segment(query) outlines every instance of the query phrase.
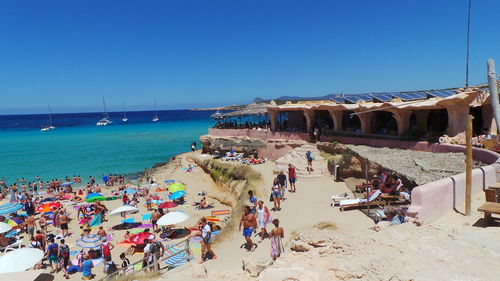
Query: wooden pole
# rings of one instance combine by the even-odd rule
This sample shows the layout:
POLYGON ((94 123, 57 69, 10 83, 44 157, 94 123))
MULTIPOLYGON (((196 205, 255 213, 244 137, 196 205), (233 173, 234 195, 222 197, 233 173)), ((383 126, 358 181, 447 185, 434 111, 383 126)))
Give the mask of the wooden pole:
POLYGON ((465 212, 466 216, 471 216, 471 197, 472 163, 472 124, 473 116, 468 114, 467 118, 466 141, 466 181, 465 204, 465 212))

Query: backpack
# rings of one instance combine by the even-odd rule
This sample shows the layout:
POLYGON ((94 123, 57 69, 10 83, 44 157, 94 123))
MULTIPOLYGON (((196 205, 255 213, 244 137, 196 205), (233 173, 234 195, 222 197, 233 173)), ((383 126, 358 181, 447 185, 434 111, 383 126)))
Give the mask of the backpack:
POLYGON ((113 261, 109 261, 107 264, 108 266, 106 274, 107 272, 107 274, 111 274, 117 271, 118 269, 116 265, 113 261))
POLYGON ((160 242, 153 242, 151 245, 151 254, 155 254, 158 258, 160 255, 160 250, 161 248, 159 244, 158 243, 160 242))
POLYGON ((67 245, 62 245, 60 249, 61 251, 61 256, 65 259, 69 258, 70 256, 69 246, 67 245))
POLYGON ((103 246, 102 245, 102 250, 103 256, 109 256, 111 255, 110 250, 109 243, 105 243, 107 244, 102 244, 103 246))
POLYGON ((53 245, 52 243, 53 246, 50 251, 52 257, 53 256, 57 256, 58 254, 59 249, 58 245, 54 243, 53 245))

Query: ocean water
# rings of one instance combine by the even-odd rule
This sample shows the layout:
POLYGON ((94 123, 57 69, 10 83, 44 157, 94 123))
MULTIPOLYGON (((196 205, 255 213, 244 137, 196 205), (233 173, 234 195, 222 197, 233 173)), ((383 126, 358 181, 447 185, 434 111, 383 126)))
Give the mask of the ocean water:
POLYGON ((207 133, 208 128, 215 123, 210 118, 211 112, 201 111, 174 110, 170 111, 158 111, 159 122, 152 122, 153 111, 127 112, 128 123, 121 122, 122 113, 109 113, 113 124, 109 126, 96 126, 96 122, 103 117, 101 113, 53 114, 53 123, 57 128, 52 131, 40 132, 41 125, 48 123, 48 115, 0 115, 0 177, 5 177, 8 183, 23 177, 27 180, 31 180, 38 176, 45 180, 76 175, 82 176, 82 182, 86 182, 90 174, 100 180, 102 173, 124 174, 131 178, 136 178, 139 173, 157 163, 166 161, 176 154, 189 151, 191 142, 196 141, 199 149, 199 136, 207 133))

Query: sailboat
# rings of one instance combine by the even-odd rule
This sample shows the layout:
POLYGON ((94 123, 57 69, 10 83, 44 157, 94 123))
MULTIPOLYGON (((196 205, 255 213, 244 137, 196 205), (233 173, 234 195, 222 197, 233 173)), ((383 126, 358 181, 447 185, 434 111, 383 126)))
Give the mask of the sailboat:
POLYGON ((123 109, 123 115, 122 122, 127 122, 128 120, 127 116, 126 118, 125 104, 124 102, 123 109))
POLYGON ((49 103, 48 107, 49 111, 49 121, 48 125, 46 125, 42 126, 41 131, 50 131, 55 129, 55 126, 53 126, 52 115, 52 113, 51 108, 49 103))
POLYGON ((160 121, 159 120, 159 119, 157 115, 156 100, 155 98, 154 108, 155 110, 155 114, 152 120, 154 122, 160 121))
POLYGON ((103 118, 96 123, 97 126, 106 126, 111 124, 113 122, 109 120, 109 116, 107 110, 106 111, 106 106, 105 101, 103 96, 103 98, 104 118, 103 118))

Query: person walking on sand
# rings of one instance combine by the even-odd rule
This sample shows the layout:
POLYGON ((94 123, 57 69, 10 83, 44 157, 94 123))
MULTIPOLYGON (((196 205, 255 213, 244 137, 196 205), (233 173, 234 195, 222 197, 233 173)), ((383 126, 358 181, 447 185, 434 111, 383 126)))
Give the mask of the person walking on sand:
POLYGON ((158 219, 161 217, 157 209, 155 209, 151 215, 151 223, 153 228, 153 232, 158 232, 159 230, 159 228, 157 224, 158 219))
POLYGON ((284 248, 282 240, 284 237, 284 231, 282 227, 279 227, 279 220, 275 218, 272 222, 275 227, 270 233, 269 237, 271 241, 271 257, 275 260, 279 257, 282 252, 284 252, 284 248))
POLYGON ((258 217, 257 218, 258 226, 260 227, 261 233, 260 232, 261 242, 265 237, 266 239, 267 233, 266 226, 270 219, 271 218, 269 210, 262 200, 258 201, 257 209, 257 213, 258 217))
POLYGON ((68 279, 70 278, 68 273, 67 268, 69 264, 70 254, 70 250, 68 245, 66 244, 64 239, 61 239, 60 242, 61 243, 59 247, 59 255, 60 259, 59 266, 62 271, 63 271, 64 275, 65 278, 68 279))
POLYGON ((306 157, 308 164, 307 171, 308 169, 309 175, 313 170, 313 168, 312 163, 314 159, 314 155, 313 154, 309 149, 306 153, 306 157))
POLYGON ((200 264, 206 261, 207 257, 207 254, 210 254, 211 259, 216 259, 217 257, 216 255, 211 248, 212 238, 212 230, 205 217, 204 216, 201 220, 201 232, 202 240, 201 259, 200 264))
POLYGON ((285 175, 283 170, 280 170, 280 172, 277 176, 277 178, 281 188, 281 200, 286 200, 285 197, 285 193, 287 186, 287 179, 286 175, 285 175))
POLYGON ((152 199, 151 195, 147 189, 146 191, 145 197, 145 201, 147 208, 147 209, 149 212, 152 208, 152 199))
POLYGON ((273 211, 279 211, 281 210, 280 206, 281 188, 279 184, 279 182, 277 178, 275 178, 273 184, 272 189, 272 194, 274 206, 273 211))
POLYGON ((248 199, 249 197, 247 204, 250 208, 250 212, 255 215, 256 213, 257 199, 254 195, 253 190, 249 190, 248 193, 248 199))
POLYGON ((33 216, 34 215, 30 215, 25 221, 26 227, 26 232, 29 236, 30 234, 30 239, 33 238, 34 238, 35 228, 35 220, 33 216))
POLYGON ((68 217, 65 212, 62 212, 61 210, 61 214, 59 216, 59 224, 63 237, 69 236, 70 235, 69 232, 68 221, 69 221, 68 217))
POLYGON ((296 168, 290 163, 288 166, 288 178, 290 185, 289 184, 290 190, 288 191, 295 193, 296 191, 296 185, 295 187, 296 179, 296 168))
POLYGON ((252 251, 253 249, 253 245, 254 245, 251 239, 252 233, 256 233, 257 223, 255 216, 251 213, 249 205, 244 208, 244 212, 242 215, 239 225, 239 231, 241 231, 243 225, 243 235, 246 241, 245 247, 248 251, 252 251))

